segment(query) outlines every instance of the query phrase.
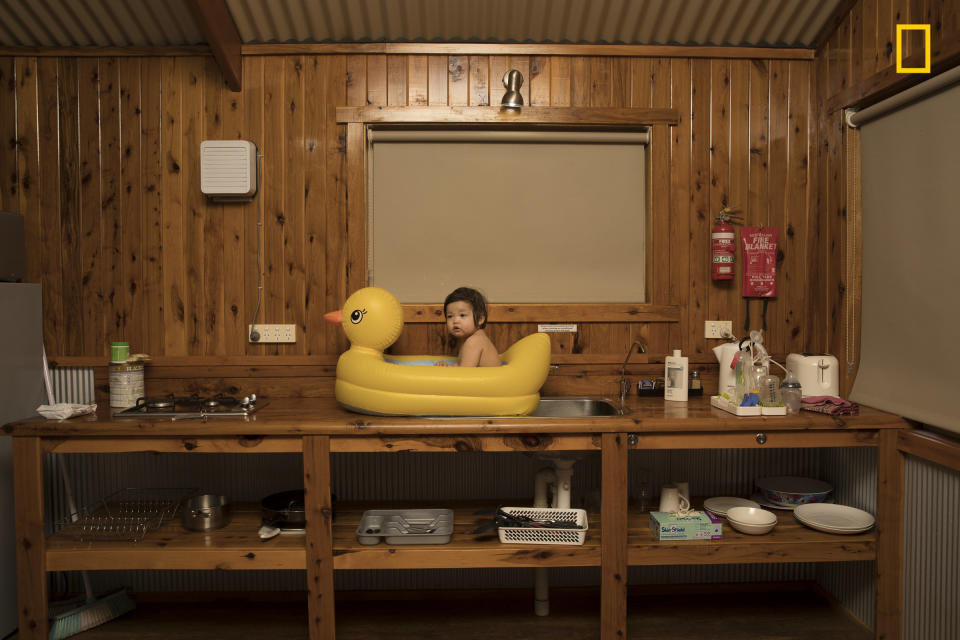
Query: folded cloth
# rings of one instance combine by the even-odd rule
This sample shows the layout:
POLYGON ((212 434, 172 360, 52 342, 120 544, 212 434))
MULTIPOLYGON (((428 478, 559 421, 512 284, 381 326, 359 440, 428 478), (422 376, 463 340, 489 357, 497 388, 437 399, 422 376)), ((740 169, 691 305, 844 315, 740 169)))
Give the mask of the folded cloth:
POLYGON ((97 404, 84 404, 58 403, 51 405, 42 405, 37 408, 37 412, 44 417, 50 419, 65 419, 94 413, 97 408, 97 404))
POLYGON ((801 399, 801 409, 823 413, 831 415, 858 415, 859 411, 859 406, 856 402, 851 402, 835 396, 808 396, 801 399))

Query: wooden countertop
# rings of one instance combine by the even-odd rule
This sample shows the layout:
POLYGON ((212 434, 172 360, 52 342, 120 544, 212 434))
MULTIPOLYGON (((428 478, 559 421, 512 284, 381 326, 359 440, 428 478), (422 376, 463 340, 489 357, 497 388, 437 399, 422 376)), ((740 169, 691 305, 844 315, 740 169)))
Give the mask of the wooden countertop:
POLYGON ((67 420, 48 420, 39 416, 6 424, 2 433, 14 436, 39 436, 53 438, 147 436, 151 437, 258 436, 295 437, 305 435, 392 435, 526 434, 530 433, 573 434, 619 432, 637 433, 727 431, 733 432, 780 431, 885 429, 908 427, 907 422, 898 416, 863 406, 859 415, 835 417, 807 411, 794 416, 738 417, 710 406, 708 397, 693 398, 687 403, 667 402, 660 398, 630 397, 627 403, 630 413, 624 416, 589 418, 441 418, 368 416, 349 412, 341 408, 333 398, 262 398, 268 404, 249 417, 211 417, 204 422, 200 420, 172 421, 168 418, 152 417, 114 418, 107 407, 101 406, 96 414, 67 420))

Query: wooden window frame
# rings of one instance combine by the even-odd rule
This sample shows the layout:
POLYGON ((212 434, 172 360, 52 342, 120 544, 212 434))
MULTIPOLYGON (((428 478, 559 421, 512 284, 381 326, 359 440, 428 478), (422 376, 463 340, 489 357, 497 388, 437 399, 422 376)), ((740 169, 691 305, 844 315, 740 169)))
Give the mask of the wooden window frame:
MULTIPOLYGON (((337 122, 346 126, 347 203, 346 212, 348 229, 346 282, 348 292, 367 286, 366 223, 366 194, 367 132, 370 125, 378 124, 443 125, 553 125, 628 128, 651 127, 651 144, 668 145, 669 127, 679 123, 679 114, 676 109, 660 108, 525 107, 517 111, 495 107, 393 107, 369 106, 365 107, 338 107, 336 113, 337 122)), ((648 281, 649 303, 519 304, 491 304, 488 308, 490 322, 680 322, 679 305, 667 304, 663 296, 667 286, 654 286, 648 281)), ((442 304, 403 304, 406 323, 436 323, 442 316, 442 304)), ((668 251, 656 252, 654 244, 666 245, 667 240, 651 234, 647 254, 648 267, 656 256, 670 255, 668 251)), ((648 177, 655 171, 654 164, 665 160, 652 155, 647 167, 648 177)), ((652 189, 647 188, 647 211, 652 214, 650 203, 652 189)), ((653 272, 648 268, 648 279, 653 272)))

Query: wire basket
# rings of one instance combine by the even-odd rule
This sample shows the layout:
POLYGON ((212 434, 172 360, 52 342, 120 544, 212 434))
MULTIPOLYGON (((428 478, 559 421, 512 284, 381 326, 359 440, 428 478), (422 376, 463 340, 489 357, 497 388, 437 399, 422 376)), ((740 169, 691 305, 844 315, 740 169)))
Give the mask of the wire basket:
POLYGON ((566 509, 515 507, 501 507, 502 511, 511 515, 520 516, 538 520, 551 520, 574 524, 579 528, 498 527, 500 543, 560 545, 583 545, 585 540, 588 527, 587 511, 580 509, 566 509))
POLYGON ((125 488, 110 495, 89 507, 83 508, 56 522, 60 533, 80 541, 119 541, 138 542, 149 532, 159 529, 163 523, 176 517, 182 501, 194 493, 195 489, 169 488, 125 488))

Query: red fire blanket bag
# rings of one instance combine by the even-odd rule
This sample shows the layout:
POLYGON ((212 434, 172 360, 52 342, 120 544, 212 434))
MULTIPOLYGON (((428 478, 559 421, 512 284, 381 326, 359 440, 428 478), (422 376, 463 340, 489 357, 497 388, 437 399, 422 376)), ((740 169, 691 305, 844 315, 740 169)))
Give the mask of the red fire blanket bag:
POLYGON ((771 298, 776 297, 776 264, 778 248, 779 229, 774 227, 743 227, 741 232, 743 268, 742 285, 742 293, 743 297, 771 298))

